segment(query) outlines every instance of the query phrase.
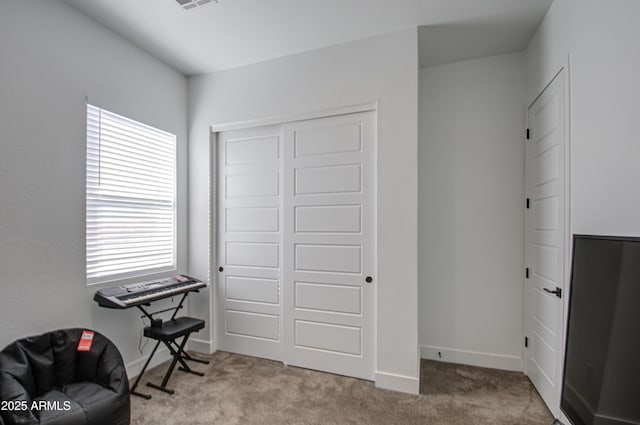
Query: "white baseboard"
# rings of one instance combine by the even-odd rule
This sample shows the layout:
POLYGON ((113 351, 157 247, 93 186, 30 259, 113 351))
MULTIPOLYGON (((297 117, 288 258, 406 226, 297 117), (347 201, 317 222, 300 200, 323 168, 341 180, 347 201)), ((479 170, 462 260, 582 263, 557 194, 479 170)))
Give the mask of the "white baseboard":
POLYGON ((463 350, 452 349, 434 346, 426 346, 424 345, 420 347, 420 357, 426 359, 490 368, 512 371, 523 372, 523 360, 521 357, 463 350))
POLYGON ((212 354, 216 351, 216 347, 213 341, 210 340, 208 341, 195 338, 190 338, 187 344, 187 349, 193 351, 200 353, 207 354, 212 354))
POLYGON ((419 387, 419 378, 418 378, 390 373, 380 372, 379 371, 375 373, 375 383, 376 387, 401 392, 419 395, 420 388, 419 387))
MULTIPOLYGON (((138 359, 125 365, 127 373, 129 380, 131 380, 139 374, 148 358, 148 354, 138 359)), ((149 365, 147 369, 148 370, 163 363, 167 361, 171 358, 168 349, 159 349, 155 354, 149 365)))

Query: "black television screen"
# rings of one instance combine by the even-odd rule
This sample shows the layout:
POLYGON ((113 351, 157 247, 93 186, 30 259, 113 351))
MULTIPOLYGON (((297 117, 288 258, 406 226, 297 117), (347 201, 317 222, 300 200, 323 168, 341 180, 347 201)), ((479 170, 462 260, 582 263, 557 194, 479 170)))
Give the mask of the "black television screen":
POLYGON ((574 425, 623 425, 640 424, 640 238, 574 235, 573 254, 565 362, 561 403, 561 409, 574 425))

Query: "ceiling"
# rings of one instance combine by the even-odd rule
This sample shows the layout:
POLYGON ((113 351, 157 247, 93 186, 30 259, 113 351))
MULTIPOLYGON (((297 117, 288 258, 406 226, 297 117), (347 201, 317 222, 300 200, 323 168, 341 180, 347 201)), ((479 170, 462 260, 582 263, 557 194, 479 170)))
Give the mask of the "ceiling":
POLYGON ((187 75, 209 73, 395 31, 419 27, 420 65, 426 66, 523 50, 553 0, 326 0, 320 1, 298 0, 223 0, 184 11, 175 0, 62 0, 99 22, 143 49, 187 75))

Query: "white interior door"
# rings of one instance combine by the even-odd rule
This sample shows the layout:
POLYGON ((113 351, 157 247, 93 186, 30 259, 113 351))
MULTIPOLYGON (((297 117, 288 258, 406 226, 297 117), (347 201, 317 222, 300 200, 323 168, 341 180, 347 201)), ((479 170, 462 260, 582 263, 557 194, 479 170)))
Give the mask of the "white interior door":
POLYGON ((218 133, 218 267, 217 284, 218 319, 218 345, 221 350, 278 360, 282 358, 281 282, 282 256, 282 206, 281 157, 282 147, 281 125, 218 133))
POLYGON ((375 289, 375 233, 374 164, 375 140, 373 111, 291 123, 284 126, 284 321, 284 359, 288 364, 367 379, 374 379, 374 328, 373 313, 375 289))
POLYGON ((567 252, 567 243, 565 206, 566 194, 565 159, 566 136, 564 71, 559 73, 528 110, 529 138, 526 143, 526 189, 529 207, 526 216, 526 258, 528 277, 525 281, 525 334, 529 344, 525 351, 525 371, 553 414, 558 418, 562 375, 564 319, 565 260, 567 252))

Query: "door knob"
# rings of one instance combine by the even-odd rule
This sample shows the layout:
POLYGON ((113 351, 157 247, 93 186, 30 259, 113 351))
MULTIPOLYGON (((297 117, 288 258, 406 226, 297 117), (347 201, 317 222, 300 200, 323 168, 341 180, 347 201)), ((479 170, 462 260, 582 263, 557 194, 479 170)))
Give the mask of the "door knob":
POLYGON ((555 290, 552 290, 547 288, 543 288, 544 291, 551 294, 555 294, 557 298, 562 298, 562 289, 558 287, 556 287, 555 290))
POLYGON ((223 272, 224 270, 225 269, 221 266, 218 268, 219 272, 223 272))
POLYGON ((374 279, 370 276, 367 276, 365 279, 365 280, 367 283, 371 283, 373 280, 374 279))

